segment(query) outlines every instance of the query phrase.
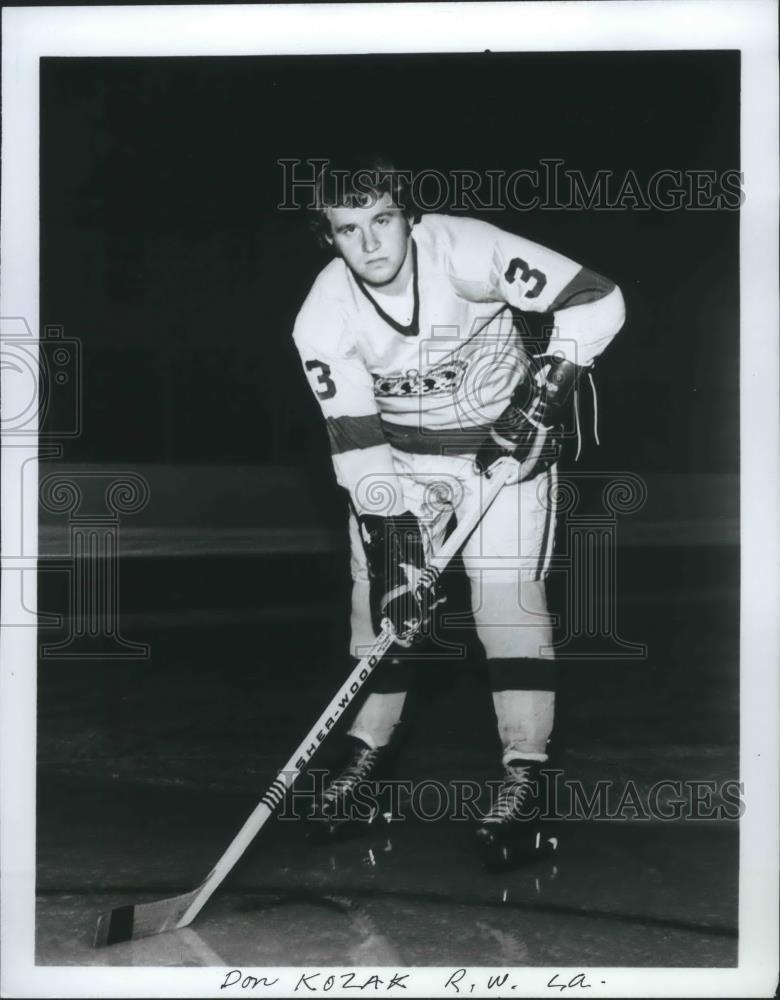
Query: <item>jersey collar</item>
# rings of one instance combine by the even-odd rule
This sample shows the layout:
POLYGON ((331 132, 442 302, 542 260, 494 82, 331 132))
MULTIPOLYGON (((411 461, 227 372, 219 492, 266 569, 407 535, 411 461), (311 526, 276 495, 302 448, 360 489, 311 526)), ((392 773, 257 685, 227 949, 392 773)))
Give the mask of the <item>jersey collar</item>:
POLYGON ((413 237, 411 241, 413 266, 413 313, 411 321, 408 325, 400 324, 382 308, 371 295, 361 279, 353 272, 354 279, 361 291, 372 305, 380 317, 397 332, 405 336, 417 336, 419 332, 419 296, 417 248, 413 237))

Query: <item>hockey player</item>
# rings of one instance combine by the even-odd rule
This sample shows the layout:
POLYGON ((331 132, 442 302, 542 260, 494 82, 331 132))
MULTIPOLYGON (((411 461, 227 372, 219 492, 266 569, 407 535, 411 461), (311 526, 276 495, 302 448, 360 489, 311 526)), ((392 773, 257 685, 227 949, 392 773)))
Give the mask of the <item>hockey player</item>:
MULTIPOLYGON (((554 719, 554 665, 545 584, 552 554, 557 447, 577 384, 625 322, 623 297, 615 284, 552 250, 478 220, 439 214, 416 217, 402 173, 376 160, 361 170, 323 170, 318 186, 316 226, 335 256, 317 277, 297 317, 293 336, 306 374, 324 415, 337 481, 349 494, 352 580, 351 654, 359 658, 373 642, 383 619, 391 623, 401 650, 428 626, 437 597, 435 586, 421 603, 417 584, 426 580, 427 557, 441 544, 449 517, 473 508, 497 458, 511 459, 515 472, 462 550, 478 637, 485 650, 502 753, 500 791, 476 831, 487 861, 513 863, 529 841, 529 816, 540 767, 545 761, 554 719), (547 347, 529 354, 513 321, 511 310, 552 314, 555 324, 547 347), (526 460, 541 434, 546 446, 530 469, 526 460)), ((352 757, 319 799, 313 817, 324 836, 336 836, 348 818, 355 786, 380 774, 403 710, 409 679, 409 658, 397 657, 384 664, 351 729, 352 757)))

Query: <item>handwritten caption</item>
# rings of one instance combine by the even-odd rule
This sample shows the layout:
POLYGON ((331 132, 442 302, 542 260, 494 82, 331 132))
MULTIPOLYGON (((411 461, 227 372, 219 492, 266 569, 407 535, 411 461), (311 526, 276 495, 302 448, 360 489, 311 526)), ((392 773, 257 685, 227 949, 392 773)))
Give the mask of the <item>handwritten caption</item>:
MULTIPOLYGON (((328 993, 335 990, 337 994, 351 990, 385 995, 415 987, 410 972, 387 972, 383 969, 383 975, 349 971, 337 973, 296 971, 292 980, 278 976, 248 974, 239 969, 232 969, 226 973, 219 990, 268 991, 279 994, 279 989, 291 989, 292 993, 303 995, 310 993, 328 993)), ((442 974, 440 995, 468 995, 476 992, 477 997, 487 994, 503 995, 508 991, 527 988, 527 978, 521 983, 508 971, 485 975, 466 968, 460 968, 442 974)), ((573 974, 554 973, 544 984, 547 990, 560 992, 587 990, 595 986, 607 985, 605 980, 589 981, 584 971, 573 974)))
MULTIPOLYGON (((489 975, 483 980, 463 968, 454 971, 444 983, 445 989, 456 994, 465 993, 473 993, 476 987, 489 992, 493 990, 513 990, 527 986, 527 981, 523 984, 513 981, 509 972, 489 975), (468 976, 468 981, 464 982, 468 976)), ((557 973, 553 974, 546 983, 547 989, 563 992, 568 990, 587 989, 592 988, 593 983, 589 982, 584 973, 579 972, 571 976, 561 978, 561 974, 557 973)), ((599 980, 598 985, 606 985, 606 980, 599 980)))

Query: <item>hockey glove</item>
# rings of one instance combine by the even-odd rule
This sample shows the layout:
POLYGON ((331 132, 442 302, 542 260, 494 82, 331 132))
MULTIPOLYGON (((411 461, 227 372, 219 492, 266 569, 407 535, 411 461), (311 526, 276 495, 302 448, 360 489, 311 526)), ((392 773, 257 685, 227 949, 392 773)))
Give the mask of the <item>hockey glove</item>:
POLYGON ((437 587, 438 571, 426 565, 425 545, 419 521, 411 512, 405 511, 402 515, 387 517, 366 514, 359 518, 360 530, 368 561, 372 622, 377 633, 386 620, 390 622, 399 645, 409 647, 422 628, 429 622, 434 607, 443 601, 437 587))
MULTIPOLYGON (((475 461, 478 470, 484 474, 498 458, 511 457, 521 464, 528 459, 537 443, 541 442, 541 450, 530 468, 523 471, 522 478, 529 479, 543 472, 559 459, 568 403, 573 390, 585 368, 569 361, 551 356, 544 356, 533 360, 528 376, 521 379, 514 391, 509 405, 497 419, 488 436, 478 450, 475 461)), ((510 478, 508 482, 516 482, 521 477, 519 468, 517 480, 510 478)))

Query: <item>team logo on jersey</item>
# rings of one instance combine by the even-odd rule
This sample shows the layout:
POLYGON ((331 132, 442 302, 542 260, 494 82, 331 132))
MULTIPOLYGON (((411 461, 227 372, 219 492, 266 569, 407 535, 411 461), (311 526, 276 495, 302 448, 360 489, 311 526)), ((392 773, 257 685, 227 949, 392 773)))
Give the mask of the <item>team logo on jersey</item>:
POLYGON ((381 397, 432 396, 454 395, 462 383, 467 366, 464 360, 454 360, 425 370, 410 369, 403 373, 383 375, 373 374, 375 396, 381 397))

